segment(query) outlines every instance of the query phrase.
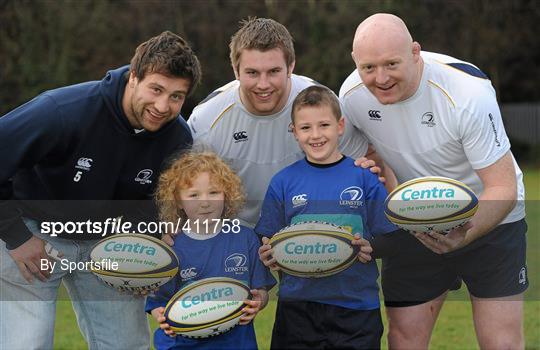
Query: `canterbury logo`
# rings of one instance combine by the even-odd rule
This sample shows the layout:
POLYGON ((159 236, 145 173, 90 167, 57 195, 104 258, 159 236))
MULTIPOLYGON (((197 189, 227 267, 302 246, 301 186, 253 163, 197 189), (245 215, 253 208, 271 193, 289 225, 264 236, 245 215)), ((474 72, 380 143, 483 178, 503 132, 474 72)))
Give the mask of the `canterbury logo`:
POLYGON ((75 167, 75 168, 83 170, 90 170, 93 160, 90 158, 82 157, 78 159, 77 164, 75 167))
POLYGON ((195 271, 195 267, 191 267, 180 271, 180 275, 183 280, 189 279, 194 277, 197 276, 197 272, 195 271))
POLYGON ((245 131, 241 131, 233 134, 233 137, 236 142, 243 141, 247 140, 248 139, 247 132, 245 131))
POLYGON ((376 110, 369 110, 368 113, 370 119, 373 120, 381 120, 382 116, 380 115, 380 111, 376 110))
POLYGON ((296 195, 292 197, 292 203, 294 207, 304 205, 307 203, 307 195, 305 194, 299 194, 301 195, 296 195))

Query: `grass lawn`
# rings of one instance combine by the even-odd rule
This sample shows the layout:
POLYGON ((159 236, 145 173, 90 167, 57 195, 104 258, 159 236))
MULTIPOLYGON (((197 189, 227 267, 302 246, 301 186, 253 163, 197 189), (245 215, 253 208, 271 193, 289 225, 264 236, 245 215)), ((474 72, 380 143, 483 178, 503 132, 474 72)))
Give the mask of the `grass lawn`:
MULTIPOLYGON (((525 325, 526 349, 540 349, 540 288, 537 276, 540 276, 540 210, 540 169, 525 169, 525 185, 527 192, 528 249, 527 256, 530 287, 526 294, 525 309, 525 325)), ((449 300, 444 305, 434 331, 430 349, 478 349, 473 327, 470 303, 466 299, 466 290, 463 286, 462 289, 449 296, 449 300)), ((78 329, 70 302, 63 299, 58 302, 55 332, 55 349, 63 349, 67 350, 86 349, 86 345, 78 329)), ((255 324, 260 349, 268 349, 269 346, 275 308, 275 299, 257 317, 255 324)), ((383 348, 387 348, 385 334, 383 338, 383 348)), ((109 322, 114 328, 114 320, 103 320, 109 322)), ((151 322, 152 329, 156 328, 155 323, 151 322)))

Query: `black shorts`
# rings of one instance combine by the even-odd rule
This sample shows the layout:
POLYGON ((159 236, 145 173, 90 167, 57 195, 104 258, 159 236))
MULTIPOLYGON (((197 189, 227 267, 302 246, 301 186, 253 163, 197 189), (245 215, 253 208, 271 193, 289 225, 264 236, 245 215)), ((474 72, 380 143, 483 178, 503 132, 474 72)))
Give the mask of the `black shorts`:
POLYGON ((383 332, 383 325, 381 320, 380 309, 370 310, 355 310, 332 305, 312 302, 304 302, 292 301, 286 302, 278 301, 275 321, 272 336, 271 349, 380 349, 380 342, 383 332))
POLYGON ((526 237, 527 225, 524 219, 516 222, 501 225, 469 245, 455 252, 441 255, 434 253, 419 242, 414 236, 403 231, 395 234, 395 243, 401 247, 398 253, 390 257, 383 258, 382 271, 382 286, 386 307, 400 307, 420 304, 434 299, 448 290, 459 289, 462 280, 466 285, 471 295, 481 298, 490 298, 505 297, 520 294, 528 288, 528 280, 526 270, 526 237))

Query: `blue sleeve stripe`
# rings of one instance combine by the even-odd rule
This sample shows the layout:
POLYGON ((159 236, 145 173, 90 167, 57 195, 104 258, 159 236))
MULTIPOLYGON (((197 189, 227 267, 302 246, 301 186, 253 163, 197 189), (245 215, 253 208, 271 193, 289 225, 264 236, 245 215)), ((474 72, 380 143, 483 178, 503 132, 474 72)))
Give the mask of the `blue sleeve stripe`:
POLYGON ((201 101, 198 105, 200 105, 208 101, 214 97, 218 95, 223 91, 220 90, 216 90, 214 91, 208 95, 205 99, 201 101))
POLYGON ((446 64, 450 66, 466 73, 475 77, 485 79, 489 79, 489 77, 483 72, 477 68, 471 65, 464 63, 448 63, 446 64))

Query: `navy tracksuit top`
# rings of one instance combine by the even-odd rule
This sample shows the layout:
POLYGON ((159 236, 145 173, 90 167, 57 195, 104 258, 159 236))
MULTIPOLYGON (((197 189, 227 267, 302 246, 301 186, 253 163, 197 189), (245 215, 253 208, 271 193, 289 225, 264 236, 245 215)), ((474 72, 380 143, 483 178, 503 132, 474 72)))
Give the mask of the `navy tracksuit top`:
MULTIPOLYGON (((134 132, 122 109, 122 100, 130 67, 125 66, 108 72, 103 80, 82 83, 45 92, 0 118, 0 237, 12 249, 25 242, 31 234, 24 225, 21 217, 27 217, 42 221, 82 220, 127 215, 130 210, 138 210, 152 198, 160 173, 170 159, 192 145, 192 138, 186 122, 179 116, 156 132, 134 132)), ((97 239, 85 234, 64 237, 74 239, 97 239)))

